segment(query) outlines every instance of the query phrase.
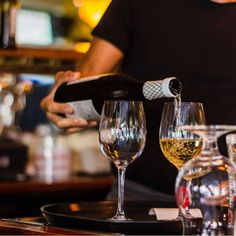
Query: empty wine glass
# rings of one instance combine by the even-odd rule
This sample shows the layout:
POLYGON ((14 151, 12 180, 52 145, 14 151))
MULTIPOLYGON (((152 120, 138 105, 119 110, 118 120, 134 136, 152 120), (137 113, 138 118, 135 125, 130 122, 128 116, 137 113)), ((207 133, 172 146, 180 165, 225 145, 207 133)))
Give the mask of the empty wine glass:
POLYGON ((119 221, 123 221, 129 219, 125 217, 124 206, 124 192, 125 172, 128 165, 140 156, 145 146, 146 140, 146 122, 144 110, 142 102, 138 101, 119 101, 105 101, 103 107, 100 121, 99 130, 99 138, 101 149, 103 153, 108 159, 110 161, 115 164, 118 170, 118 203, 116 215, 109 220, 119 221))
POLYGON ((229 233, 229 227, 231 223, 235 199, 230 194, 230 187, 229 180, 231 171, 233 171, 233 166, 229 159, 221 155, 218 148, 217 139, 222 135, 236 130, 236 126, 218 125, 205 125, 200 126, 185 126, 181 128, 201 136, 203 140, 203 144, 201 152, 199 156, 186 162, 179 172, 176 181, 175 191, 177 203, 185 218, 188 218, 188 215, 184 213, 187 206, 189 209, 196 208, 200 209, 203 217, 201 235, 224 235, 229 233))
MULTIPOLYGON (((200 154, 201 149, 202 145, 202 140, 198 135, 186 130, 181 129, 181 126, 186 125, 196 125, 205 124, 205 116, 203 107, 202 103, 194 102, 166 102, 164 106, 160 125, 159 138, 161 149, 164 155, 168 161, 175 165, 178 170, 179 171, 186 161, 200 154)), ((181 219, 181 214, 180 210, 177 219, 181 219)))

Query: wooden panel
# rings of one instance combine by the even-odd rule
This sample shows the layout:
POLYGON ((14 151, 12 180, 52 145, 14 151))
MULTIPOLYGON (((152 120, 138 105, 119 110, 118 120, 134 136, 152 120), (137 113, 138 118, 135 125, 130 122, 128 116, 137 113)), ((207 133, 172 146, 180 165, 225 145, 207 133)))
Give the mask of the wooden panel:
POLYGON ((100 201, 105 199, 107 194, 111 187, 112 181, 112 177, 109 175, 105 176, 89 177, 75 177, 68 180, 49 183, 34 180, 30 180, 22 182, 0 182, 0 218, 39 216, 40 214, 40 207, 44 205, 59 202, 95 201, 100 201))
POLYGON ((33 58, 48 58, 63 59, 67 59, 80 60, 84 54, 76 52, 75 50, 69 49, 58 48, 48 47, 19 47, 14 50, 10 50, 0 49, 0 56, 3 57, 14 57, 33 58))
POLYGON ((4 50, 0 49, 0 72, 15 73, 27 73, 50 74, 54 74, 61 70, 76 70, 78 62, 82 59, 84 53, 79 53, 74 50, 70 49, 62 49, 50 47, 31 47, 33 48, 25 47, 20 47, 14 50, 4 50))
MULTIPOLYGON (((41 226, 27 224, 17 223, 12 222, 8 221, 0 220, 0 229, 1 235, 102 235, 102 234, 90 231, 90 232, 83 230, 74 230, 66 229, 55 227, 45 225, 41 226)), ((112 235, 110 234, 105 234, 108 235, 112 235)))

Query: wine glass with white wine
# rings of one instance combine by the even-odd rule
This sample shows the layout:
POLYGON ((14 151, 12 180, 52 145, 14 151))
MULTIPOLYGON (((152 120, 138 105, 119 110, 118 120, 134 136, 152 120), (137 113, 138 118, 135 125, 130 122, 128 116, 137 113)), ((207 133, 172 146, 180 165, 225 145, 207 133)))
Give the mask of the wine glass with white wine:
POLYGON ((135 160, 140 156, 145 146, 146 140, 146 122, 143 104, 141 101, 122 101, 115 100, 111 101, 105 101, 104 103, 100 120, 99 131, 99 136, 100 146, 103 153, 107 158, 110 161, 117 167, 118 173, 118 203, 116 215, 109 220, 118 221, 124 221, 129 219, 125 216, 124 207, 124 194, 125 172, 128 165, 135 160))
MULTIPOLYGON (((173 102, 168 102, 164 104, 160 126, 159 135, 160 146, 163 153, 167 160, 173 164, 179 171, 184 164, 190 159, 199 155, 202 147, 202 139, 197 135, 190 131, 181 129, 181 126, 186 125, 205 125, 205 118, 204 109, 202 103, 194 102, 179 102, 175 101, 173 102)), ((177 219, 181 218, 181 214, 180 210, 177 219)))

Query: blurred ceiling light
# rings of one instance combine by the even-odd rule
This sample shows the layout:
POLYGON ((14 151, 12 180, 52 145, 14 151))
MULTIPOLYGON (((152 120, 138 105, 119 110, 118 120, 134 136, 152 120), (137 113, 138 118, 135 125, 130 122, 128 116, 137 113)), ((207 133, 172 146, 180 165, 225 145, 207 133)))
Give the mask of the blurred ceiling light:
POLYGON ((94 28, 101 18, 111 1, 112 0, 73 0, 73 4, 77 7, 78 7, 78 11, 79 17, 91 27, 94 28))
POLYGON ((80 53, 86 53, 88 50, 90 46, 90 43, 88 42, 79 42, 75 44, 75 50, 80 53))
POLYGON ((84 4, 84 0, 73 0, 73 2, 74 6, 78 8, 83 6, 84 4))

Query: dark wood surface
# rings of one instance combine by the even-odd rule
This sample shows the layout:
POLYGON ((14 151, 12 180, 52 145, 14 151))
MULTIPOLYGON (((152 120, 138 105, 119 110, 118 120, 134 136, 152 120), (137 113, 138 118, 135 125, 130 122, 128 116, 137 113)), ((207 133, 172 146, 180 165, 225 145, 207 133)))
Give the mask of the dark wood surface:
POLYGON ((66 49, 60 48, 48 47, 42 46, 44 47, 19 47, 13 50, 8 50, 0 49, 0 72, 6 73, 12 73, 16 74, 21 73, 28 73, 49 74, 54 74, 61 70, 76 70, 78 63, 82 58, 84 54, 72 49, 66 49))
POLYGON ((155 216, 149 216, 148 212, 151 207, 160 207, 172 206, 172 204, 167 202, 154 202, 150 201, 146 202, 138 201, 129 201, 125 202, 127 215, 133 220, 126 222, 118 222, 114 223, 105 220, 115 213, 117 202, 108 201, 94 202, 90 202, 82 202, 70 204, 71 214, 66 210, 61 209, 53 210, 59 204, 55 204, 45 207, 41 216, 27 217, 5 218, 0 219, 0 235, 112 235, 116 236, 121 235, 182 235, 182 225, 181 221, 156 221, 155 216), (47 215, 50 212, 52 212, 54 221, 50 220, 47 215), (92 219, 89 222, 89 217, 92 213, 92 219), (63 210, 63 214, 60 214, 61 210, 63 210), (59 218, 63 219, 59 222, 59 218), (72 223, 67 223, 72 220, 72 223))
POLYGON ((77 230, 67 229, 56 227, 45 225, 36 225, 23 223, 13 222, 9 220, 0 220, 0 235, 112 235, 112 234, 92 231, 81 230, 77 230))
POLYGON ((31 46, 29 47, 19 47, 13 50, 1 49, 0 50, 0 56, 3 57, 12 57, 31 58, 48 58, 77 60, 81 59, 84 53, 80 53, 72 49, 55 48, 55 47, 45 46, 39 47, 41 46, 31 46))
POLYGON ((70 179, 62 181, 58 181, 50 183, 34 180, 29 180, 22 182, 0 182, 0 218, 21 217, 25 217, 41 215, 39 208, 44 205, 59 202, 84 201, 97 201, 104 200, 107 194, 110 189, 112 182, 112 177, 108 175, 107 176, 85 177, 74 177, 70 179))

